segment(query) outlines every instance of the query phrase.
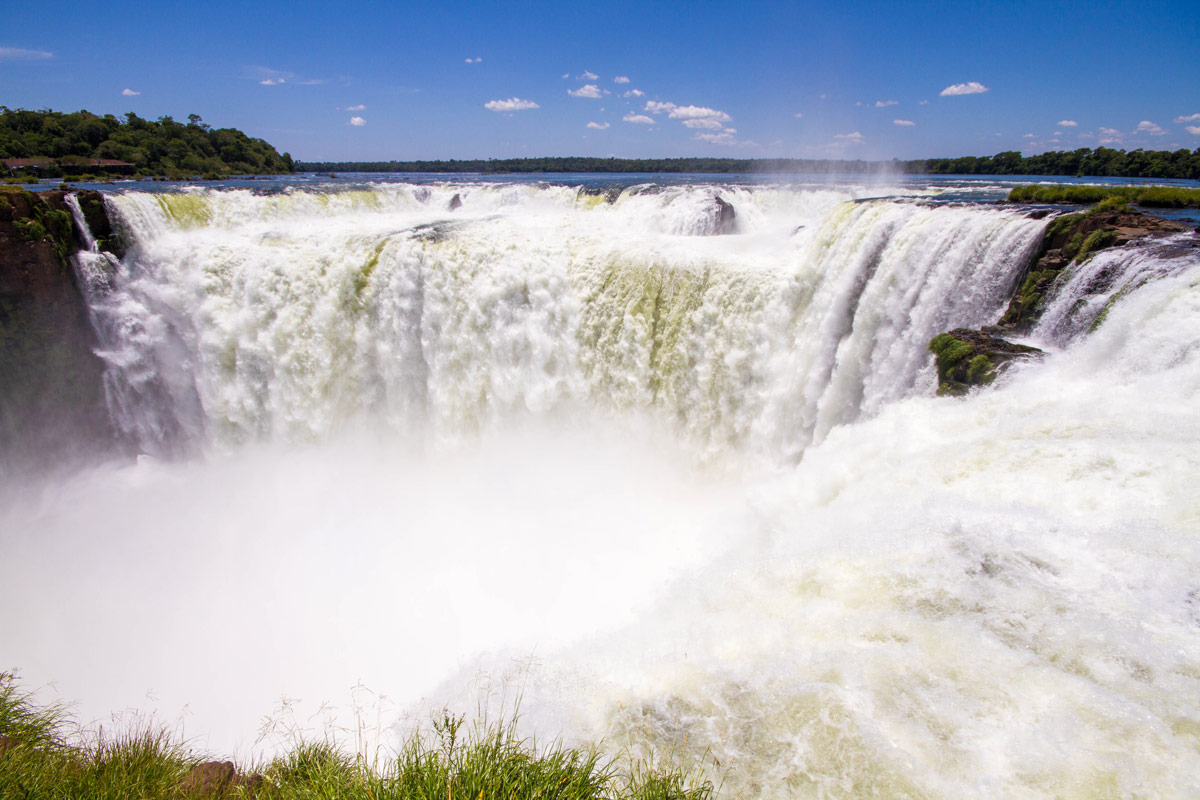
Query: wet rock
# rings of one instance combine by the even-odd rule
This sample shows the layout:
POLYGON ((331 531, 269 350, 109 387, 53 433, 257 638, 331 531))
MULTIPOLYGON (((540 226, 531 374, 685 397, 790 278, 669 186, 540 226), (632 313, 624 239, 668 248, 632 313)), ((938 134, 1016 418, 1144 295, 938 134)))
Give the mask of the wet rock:
POLYGON ((463 203, 460 193, 455 193, 449 202, 448 207, 448 211, 454 211, 462 207, 463 203))
POLYGON ((734 206, 718 196, 714 198, 714 214, 713 235, 723 235, 734 234, 738 232, 736 213, 734 206))
POLYGON ((930 341, 929 349, 936 357, 939 381, 938 395, 956 396, 965 394, 973 388, 988 385, 1016 360, 1042 356, 1042 351, 1037 348, 1013 343, 993 334, 979 330, 956 329, 936 336, 930 341))
POLYGON ((603 197, 607 204, 614 204, 625 190, 624 186, 617 184, 597 187, 585 187, 581 189, 581 194, 585 196, 594 196, 603 197))

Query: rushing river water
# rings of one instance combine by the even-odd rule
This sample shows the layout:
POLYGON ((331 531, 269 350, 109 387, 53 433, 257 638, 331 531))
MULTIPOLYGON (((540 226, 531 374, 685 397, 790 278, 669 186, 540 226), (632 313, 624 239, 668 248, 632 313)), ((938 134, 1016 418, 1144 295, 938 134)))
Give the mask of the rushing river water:
POLYGON ((131 246, 124 259, 81 253, 79 267, 106 366, 105 391, 113 421, 141 458, 93 467, 3 502, 0 604, 23 611, 0 622, 0 664, 81 703, 85 720, 128 708, 155 709, 213 750, 250 752, 260 721, 289 697, 285 716, 319 728, 323 701, 344 725, 353 684, 390 695, 398 712, 371 722, 384 739, 394 718, 451 705, 473 713, 491 679, 494 704, 521 692, 522 725, 540 735, 603 741, 651 759, 704 765, 730 796, 1060 797, 1195 796, 1200 775, 1200 251, 1157 242, 1103 252, 1065 277, 1028 340, 1048 356, 1012 369, 993 387, 961 399, 938 398, 928 342, 938 332, 996 322, 1048 224, 1014 208, 983 204, 1003 187, 975 181, 755 185, 695 180, 595 188, 513 181, 393 181, 109 194, 109 212, 131 246))

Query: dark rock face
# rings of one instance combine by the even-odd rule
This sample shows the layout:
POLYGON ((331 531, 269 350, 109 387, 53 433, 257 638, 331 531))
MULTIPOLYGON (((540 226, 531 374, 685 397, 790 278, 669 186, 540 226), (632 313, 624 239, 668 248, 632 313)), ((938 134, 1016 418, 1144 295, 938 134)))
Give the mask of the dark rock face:
POLYGON ((448 206, 448 211, 454 211, 462 207, 463 202, 459 193, 455 193, 451 199, 448 206))
POLYGON ((263 784, 263 777, 258 774, 246 776, 237 774, 234 764, 229 761, 210 761, 198 765, 192 769, 179 785, 180 794, 189 797, 221 797, 230 796, 253 797, 263 784), (241 792, 233 793, 233 789, 241 789, 241 792))
POLYGON ((611 185, 606 187, 586 188, 581 191, 583 195, 603 197, 608 204, 614 204, 624 191, 624 187, 617 185, 611 185))
POLYGON ((116 438, 107 414, 102 387, 103 362, 94 353, 95 339, 70 260, 80 244, 60 192, 50 192, 44 197, 18 190, 0 192, 0 418, 0 476, 10 469, 23 469, 110 449, 116 438))
POLYGON ((228 761, 221 762, 211 761, 200 764, 193 768, 179 785, 181 792, 195 796, 211 796, 224 794, 235 781, 236 771, 232 762, 228 761))
POLYGON ((734 234, 738 232, 738 228, 735 207, 717 195, 714 199, 712 235, 723 235, 734 234))
POLYGON ((991 384, 999 374, 1015 360, 1041 356, 1042 351, 1037 348, 1016 344, 982 331, 963 329, 957 329, 936 336, 930 341, 929 349, 936 357, 939 380, 938 395, 965 395, 971 388, 991 384))

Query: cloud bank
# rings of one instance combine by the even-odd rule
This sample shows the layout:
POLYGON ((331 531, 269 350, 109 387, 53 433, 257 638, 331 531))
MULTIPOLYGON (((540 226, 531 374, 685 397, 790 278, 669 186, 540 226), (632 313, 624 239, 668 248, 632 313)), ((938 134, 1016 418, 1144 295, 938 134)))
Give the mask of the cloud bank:
POLYGON ((598 99, 602 97, 604 93, 594 84, 586 84, 577 89, 567 91, 568 95, 572 97, 579 98, 598 99))
POLYGON ((985 93, 990 89, 977 81, 971 81, 971 82, 955 84, 948 86, 940 92, 940 96, 955 96, 985 93))
POLYGON ((493 100, 484 104, 485 108, 492 111, 499 112, 509 112, 522 110, 537 109, 541 107, 538 104, 530 100, 515 97, 505 100, 493 100))
POLYGON ((50 59, 54 57, 53 53, 49 51, 27 49, 6 47, 0 47, 0 61, 19 61, 42 60, 50 59))

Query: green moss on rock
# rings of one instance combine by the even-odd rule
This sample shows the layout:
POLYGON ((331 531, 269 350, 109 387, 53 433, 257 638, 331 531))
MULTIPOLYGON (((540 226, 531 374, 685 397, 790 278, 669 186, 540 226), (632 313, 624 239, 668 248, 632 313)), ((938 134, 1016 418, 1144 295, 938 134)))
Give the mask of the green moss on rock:
POLYGON ((938 395, 956 396, 965 394, 973 388, 991 384, 1002 371, 1014 360, 1039 356, 1042 352, 1037 348, 1011 343, 1004 339, 975 330, 956 329, 948 333, 939 334, 930 341, 929 349, 936 357, 939 381, 938 395))

